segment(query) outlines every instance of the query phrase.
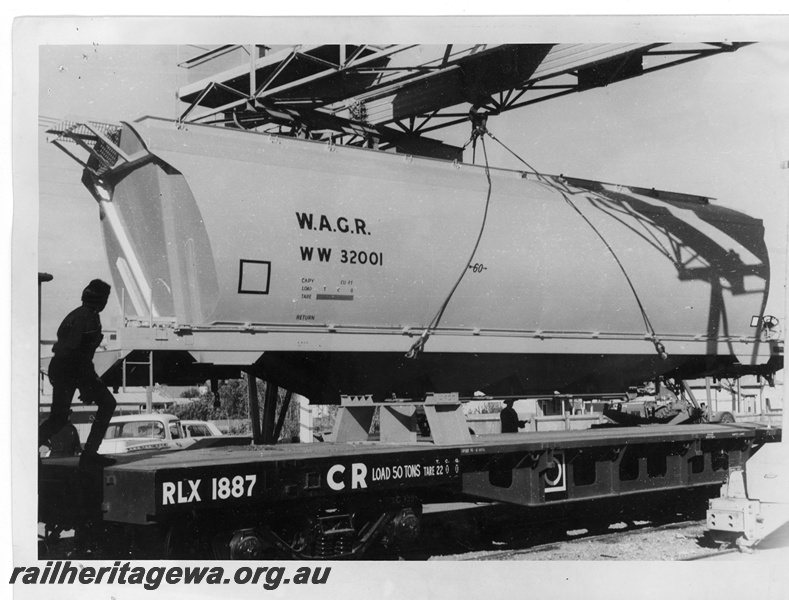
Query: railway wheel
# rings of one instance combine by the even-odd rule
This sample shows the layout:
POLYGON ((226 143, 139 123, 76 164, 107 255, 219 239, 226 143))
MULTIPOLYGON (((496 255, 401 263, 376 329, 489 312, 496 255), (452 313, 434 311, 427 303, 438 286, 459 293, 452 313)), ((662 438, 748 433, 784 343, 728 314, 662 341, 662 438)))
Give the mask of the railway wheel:
POLYGON ((61 534, 64 530, 64 526, 45 524, 43 535, 39 536, 38 545, 38 551, 39 559, 46 558, 49 554, 51 548, 59 543, 61 539, 61 534))

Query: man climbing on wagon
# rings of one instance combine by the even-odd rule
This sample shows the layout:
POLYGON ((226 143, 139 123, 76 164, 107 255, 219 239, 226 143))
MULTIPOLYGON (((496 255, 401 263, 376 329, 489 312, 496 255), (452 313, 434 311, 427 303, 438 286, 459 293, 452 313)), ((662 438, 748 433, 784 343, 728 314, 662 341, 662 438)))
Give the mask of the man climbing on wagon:
POLYGON ((114 464, 115 460, 98 454, 98 449, 105 434, 116 405, 115 398, 95 372, 93 357, 103 338, 102 329, 99 313, 105 308, 112 286, 99 279, 93 279, 82 292, 82 305, 66 315, 57 332, 57 340, 53 347, 53 357, 50 363, 48 375, 53 388, 52 405, 49 417, 39 428, 39 447, 43 445, 51 447, 51 438, 67 425, 74 393, 79 389, 81 401, 86 404, 96 404, 97 410, 89 435, 80 458, 80 468, 100 468, 114 464))

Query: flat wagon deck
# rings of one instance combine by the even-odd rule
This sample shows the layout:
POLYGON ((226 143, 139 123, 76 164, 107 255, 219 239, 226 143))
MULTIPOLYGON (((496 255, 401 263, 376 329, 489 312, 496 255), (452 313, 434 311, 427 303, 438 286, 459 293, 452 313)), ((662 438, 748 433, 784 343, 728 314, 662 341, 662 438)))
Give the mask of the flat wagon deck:
MULTIPOLYGON (((435 445, 429 440, 403 444, 386 444, 381 442, 296 444, 271 446, 251 445, 248 439, 225 439, 220 447, 203 441, 187 450, 119 455, 118 463, 101 471, 80 470, 77 458, 43 459, 40 469, 40 519, 51 531, 75 527, 104 532, 121 527, 125 553, 133 540, 156 538, 162 542, 161 554, 170 557, 204 551, 219 557, 251 558, 270 548, 298 557, 338 557, 362 554, 376 538, 387 543, 415 536, 423 503, 439 500, 488 500, 530 507, 721 484, 731 469, 744 469, 747 459, 765 443, 781 440, 781 429, 755 424, 700 424, 602 428, 590 430, 475 436, 465 444, 435 445)), ((105 541, 118 535, 102 535, 105 541)))

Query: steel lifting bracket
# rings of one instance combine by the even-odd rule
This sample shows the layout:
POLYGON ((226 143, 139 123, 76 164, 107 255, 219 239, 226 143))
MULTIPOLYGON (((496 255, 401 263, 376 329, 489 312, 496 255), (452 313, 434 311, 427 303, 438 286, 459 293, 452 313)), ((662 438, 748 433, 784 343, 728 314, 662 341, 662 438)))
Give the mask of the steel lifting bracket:
POLYGON ((695 439, 681 444, 681 456, 689 456, 695 457, 703 455, 702 445, 700 439, 695 439))
POLYGON ((543 449, 545 450, 531 452, 528 456, 531 462, 532 469, 539 471, 543 471, 555 466, 557 462, 555 458, 553 449, 543 449))

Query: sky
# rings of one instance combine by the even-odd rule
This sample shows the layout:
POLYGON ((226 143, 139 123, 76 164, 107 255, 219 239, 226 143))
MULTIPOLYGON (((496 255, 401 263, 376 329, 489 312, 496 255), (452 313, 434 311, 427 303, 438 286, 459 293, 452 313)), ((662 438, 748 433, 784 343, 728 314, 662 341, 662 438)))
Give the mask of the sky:
MULTIPOLYGON (((780 169, 780 162, 789 158, 789 117, 784 105, 789 92, 789 42, 765 42, 608 86, 514 110, 488 120, 489 131, 540 172, 709 196, 721 204, 764 220, 774 276, 768 313, 784 315, 786 224, 789 171, 780 169)), ((185 48, 171 45, 93 43, 84 45, 48 45, 40 47, 40 122, 44 124, 74 115, 104 121, 134 120, 147 114, 173 119, 186 107, 176 100, 176 89, 186 83, 186 71, 177 65, 187 56, 185 48)), ((55 280, 43 286, 42 339, 52 339, 61 318, 78 303, 81 290, 94 276, 110 280, 98 220, 98 206, 80 182, 81 167, 47 141, 46 127, 39 126, 39 271, 52 274, 55 280)), ((492 166, 521 169, 522 163, 490 140, 487 146, 492 166)), ((463 125, 433 133, 451 144, 464 145, 470 129, 463 125)), ((120 310, 113 301, 102 317, 107 328, 113 327, 120 310)))
MULTIPOLYGON (((151 115, 173 118, 176 110, 175 92, 183 81, 176 47, 146 45, 134 46, 77 45, 73 46, 42 46, 40 53, 40 97, 39 114, 42 125, 69 117, 84 117, 99 121, 116 122, 151 115)), ((53 275, 53 280, 42 289, 42 340, 53 340, 61 318, 80 303, 81 291, 91 279, 98 277, 111 283, 100 227, 98 206, 81 182, 81 166, 48 141, 52 137, 40 125, 39 246, 39 271, 53 275)), ((111 329, 120 311, 114 296, 102 316, 104 327, 111 329)))

